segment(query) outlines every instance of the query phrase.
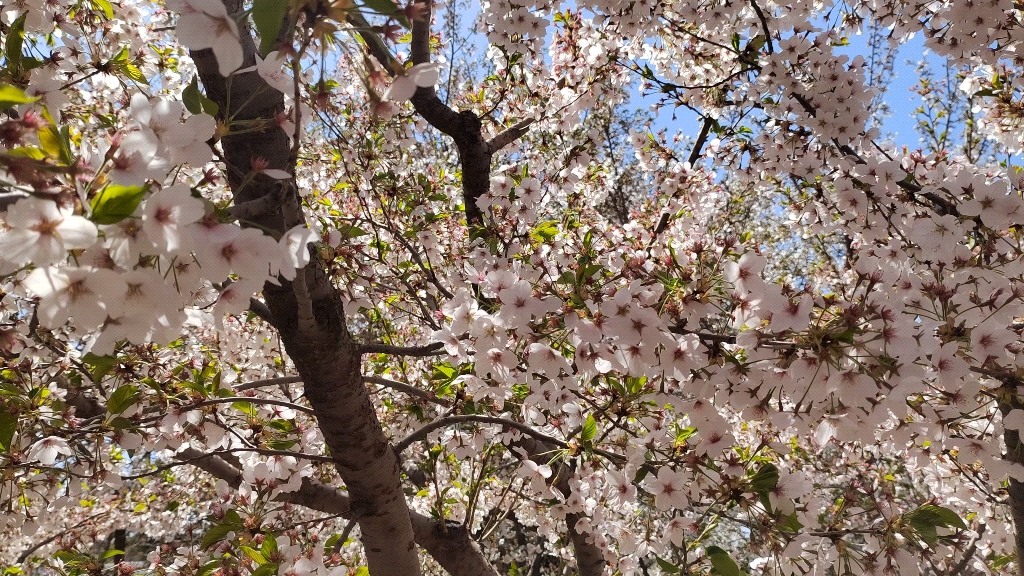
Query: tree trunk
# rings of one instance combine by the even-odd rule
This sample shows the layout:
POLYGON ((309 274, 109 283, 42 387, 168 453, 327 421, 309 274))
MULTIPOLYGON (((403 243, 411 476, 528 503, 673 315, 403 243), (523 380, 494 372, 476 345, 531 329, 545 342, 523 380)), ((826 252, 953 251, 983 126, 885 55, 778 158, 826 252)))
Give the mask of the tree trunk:
MULTIPOLYGON (((1024 576, 1024 484, 1010 476, 1008 489, 1010 510, 1014 525, 1014 538, 1017 572, 1018 576, 1024 576)), ((1006 451, 1003 457, 1006 460, 1020 464, 1024 464, 1024 447, 1021 443, 1020 431, 1007 428, 1004 432, 1004 443, 1006 451)), ((1003 386, 1010 389, 1004 391, 1000 398, 1009 398, 1009 400, 1000 400, 999 405, 1000 414, 1005 418, 1011 410, 1024 408, 1024 404, 1016 396, 1016 386, 1003 386)))
MULTIPOLYGON (((325 273, 323 263, 314 257, 303 273, 315 321, 312 329, 299 323, 299 301, 291 284, 282 280, 282 286, 264 285, 264 296, 286 349, 305 385, 305 393, 314 411, 328 448, 351 499, 351 506, 359 525, 370 573, 374 576, 417 576, 419 564, 408 507, 402 491, 398 461, 383 431, 362 379, 358 348, 347 329, 340 295, 325 273)), ((251 130, 262 120, 266 127, 262 132, 249 132, 237 136, 227 135, 221 142, 226 163, 225 171, 236 205, 279 192, 280 182, 260 176, 241 186, 255 158, 267 160, 267 167, 294 173, 295 165, 287 136, 274 120, 283 109, 283 95, 268 86, 255 71, 234 75, 229 83, 219 74, 215 57, 209 49, 191 52, 208 96, 220 106, 220 121, 229 118, 251 130)), ((283 233, 288 223, 280 210, 250 219, 253 224, 283 233)), ((243 28, 241 33, 246 66, 255 65, 255 45, 249 31, 243 28)), ((225 1, 229 14, 239 14, 244 8, 239 0, 225 1)), ((283 202, 299 202, 292 193, 283 202)))

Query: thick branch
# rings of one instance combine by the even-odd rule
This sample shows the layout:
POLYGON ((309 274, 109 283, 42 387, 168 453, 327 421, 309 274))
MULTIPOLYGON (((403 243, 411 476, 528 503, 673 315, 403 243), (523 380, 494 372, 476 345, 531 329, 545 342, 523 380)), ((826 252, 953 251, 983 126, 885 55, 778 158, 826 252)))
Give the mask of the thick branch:
MULTIPOLYGON (((490 166, 492 153, 482 136, 482 125, 480 120, 472 111, 466 110, 457 113, 439 99, 433 87, 418 88, 411 100, 418 114, 432 126, 453 139, 459 151, 462 168, 464 202, 467 224, 471 227, 483 225, 483 215, 476 202, 490 189, 490 166)), ((392 77, 398 75, 397 63, 379 37, 371 31, 367 22, 360 14, 353 12, 349 17, 349 22, 357 28, 369 51, 392 77)), ((429 45, 429 32, 431 17, 430 3, 426 2, 423 17, 413 22, 412 56, 414 64, 430 62, 429 45)))
MULTIPOLYGON (((412 511, 411 517, 416 543, 423 547, 445 570, 456 576, 498 576, 498 572, 486 561, 476 542, 464 531, 412 511)), ((280 493, 274 497, 277 501, 290 503, 318 511, 351 519, 355 515, 350 497, 343 492, 305 477, 296 492, 280 493)), ((217 478, 224 479, 233 488, 237 488, 242 480, 241 471, 216 456, 206 455, 197 450, 189 448, 180 453, 195 466, 217 478)))
POLYGON ((287 188, 281 185, 275 192, 258 198, 235 205, 228 209, 228 213, 232 219, 241 220, 246 220, 280 211, 283 202, 287 194, 287 188))
POLYGON ((250 298, 249 311, 257 316, 272 326, 273 326, 273 316, 266 304, 254 298, 250 298))
POLYGON ((525 119, 502 131, 487 141, 487 149, 490 154, 493 154, 525 135, 528 131, 529 127, 535 121, 532 119, 525 119))

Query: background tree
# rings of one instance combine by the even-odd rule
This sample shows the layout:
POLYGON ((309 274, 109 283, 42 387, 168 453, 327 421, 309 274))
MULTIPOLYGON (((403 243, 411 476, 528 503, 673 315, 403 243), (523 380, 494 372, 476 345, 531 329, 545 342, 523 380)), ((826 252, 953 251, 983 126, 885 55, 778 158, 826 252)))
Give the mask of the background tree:
POLYGON ((303 574, 776 574, 1021 574, 1024 460, 1020 445, 1024 264, 1021 258, 1022 183, 1013 161, 1021 146, 1021 7, 1008 2, 920 3, 873 1, 782 5, 768 2, 484 3, 480 6, 271 0, 178 0, 164 4, 60 0, 4 4, 2 14, 0 304, 0 495, 3 562, 8 573, 303 574), (949 70, 944 83, 922 70, 922 150, 904 150, 883 139, 878 125, 895 44, 917 33, 949 70), (869 59, 836 53, 861 29, 868 30, 869 59))

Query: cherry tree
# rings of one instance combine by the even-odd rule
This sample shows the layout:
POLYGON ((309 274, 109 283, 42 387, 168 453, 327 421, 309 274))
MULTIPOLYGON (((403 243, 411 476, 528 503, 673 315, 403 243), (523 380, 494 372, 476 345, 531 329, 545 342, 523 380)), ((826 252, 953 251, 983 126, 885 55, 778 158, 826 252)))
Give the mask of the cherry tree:
POLYGON ((470 36, 458 26, 463 3, 298 0, 18 1, 0 11, 0 278, 0 561, 6 573, 494 575, 501 574, 1024 574, 1024 341, 1024 178, 1016 164, 1024 139, 1024 7, 1008 0, 689 1, 482 2, 470 36), (944 82, 922 67, 921 149, 899 147, 878 130, 894 49, 916 34, 947 71, 944 82), (848 41, 866 28, 879 58, 849 55, 848 41))

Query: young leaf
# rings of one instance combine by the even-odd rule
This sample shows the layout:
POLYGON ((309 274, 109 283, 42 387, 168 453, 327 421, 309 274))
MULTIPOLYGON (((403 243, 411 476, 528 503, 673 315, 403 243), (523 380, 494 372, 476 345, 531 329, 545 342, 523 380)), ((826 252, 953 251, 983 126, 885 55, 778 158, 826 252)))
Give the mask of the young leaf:
POLYGON ((27 95, 21 90, 14 86, 3 83, 0 87, 0 109, 6 109, 18 104, 32 103, 40 99, 38 97, 32 97, 27 95))
POLYGON ((225 539, 232 530, 231 526, 222 524, 212 526, 204 535, 201 542, 201 549, 207 549, 213 545, 225 539))
POLYGON ((121 414, 139 398, 140 394, 137 386, 131 385, 125 385, 116 389, 111 395, 107 403, 108 412, 111 414, 121 414))
POLYGON ((91 202, 92 214, 93 221, 99 224, 114 224, 132 216, 148 191, 148 186, 123 186, 111 184, 105 187, 91 202))
POLYGON ((591 441, 596 436, 597 430, 596 422, 593 415, 588 415, 582 428, 581 437, 583 441, 591 441))
POLYGON ((275 44, 282 25, 285 20, 289 4, 289 0, 254 0, 253 7, 251 14, 255 26, 260 37, 260 53, 264 56, 271 52, 275 44))
POLYGON ((773 490, 778 486, 779 476, 779 472, 776 466, 770 463, 765 463, 750 480, 750 492, 758 493, 763 492, 769 492, 773 490))
POLYGON ((0 411, 0 452, 6 453, 10 451, 12 439, 18 422, 18 418, 16 414, 4 411, 0 411))
POLYGON ((709 546, 706 550, 707 555, 716 573, 722 576, 741 576, 741 571, 736 563, 723 548, 715 546, 709 546))

